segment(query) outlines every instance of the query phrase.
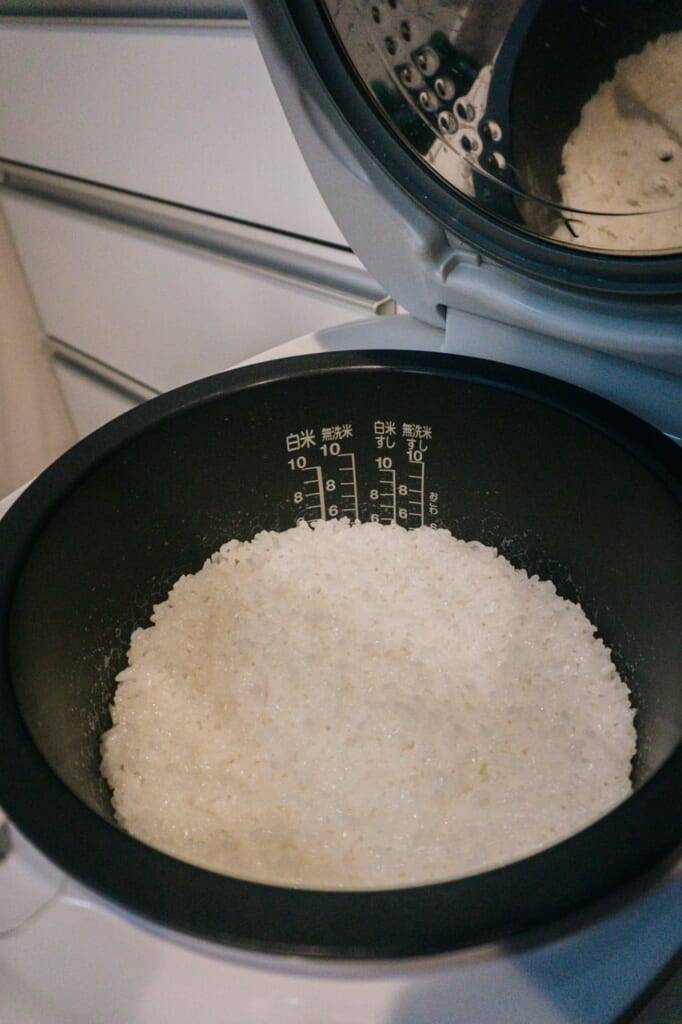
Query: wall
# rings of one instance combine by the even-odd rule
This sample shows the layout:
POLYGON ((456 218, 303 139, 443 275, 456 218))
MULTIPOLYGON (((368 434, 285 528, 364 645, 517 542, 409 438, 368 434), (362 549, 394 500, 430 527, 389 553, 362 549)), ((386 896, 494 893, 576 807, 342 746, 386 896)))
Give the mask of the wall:
POLYGON ((9 493, 41 470, 75 440, 75 435, 47 353, 45 338, 4 217, 0 214, 0 497, 9 493))

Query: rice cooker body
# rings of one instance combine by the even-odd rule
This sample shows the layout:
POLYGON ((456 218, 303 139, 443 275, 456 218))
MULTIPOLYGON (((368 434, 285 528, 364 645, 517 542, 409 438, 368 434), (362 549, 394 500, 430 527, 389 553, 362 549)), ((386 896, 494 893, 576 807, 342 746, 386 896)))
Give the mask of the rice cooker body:
MULTIPOLYGON (((0 614, 7 638, 1 667, 0 802, 21 831, 67 873, 111 903, 161 929, 232 949, 350 960, 401 958, 456 951, 524 936, 536 942, 552 929, 603 911, 606 901, 669 867, 679 854, 680 824, 676 814, 682 783, 679 623, 682 619, 682 470, 679 450, 655 430, 591 394, 521 369, 478 360, 374 351, 235 371, 158 398, 92 435, 56 463, 28 490, 0 527, 4 576, 0 589, 0 614), (220 877, 154 851, 116 828, 98 766, 98 740, 131 628, 141 624, 174 577, 197 568, 223 539, 293 524, 291 477, 285 439, 296 427, 287 411, 301 408, 321 425, 350 412, 363 416, 397 387, 396 402, 414 418, 432 416, 449 442, 440 521, 457 533, 511 546, 519 564, 554 577, 567 595, 587 602, 637 692, 643 741, 637 792, 613 812, 569 840, 524 860, 471 878, 387 892, 308 892, 220 877), (70 582, 62 593, 51 582, 63 572, 70 582)), ((323 194, 350 242, 370 270, 415 317, 449 335, 455 308, 527 331, 529 349, 556 338, 607 352, 663 374, 674 395, 682 353, 681 260, 675 253, 645 258, 577 252, 520 230, 466 197, 453 194, 395 138, 359 87, 317 4, 247 0, 246 6, 291 124, 323 194)))
POLYGON ((536 943, 550 930, 604 911, 604 902, 668 868, 679 851, 681 823, 674 813, 682 786, 682 692, 679 687, 682 556, 682 455, 677 446, 640 420, 588 393, 520 369, 478 360, 416 352, 372 351, 304 357, 236 370, 160 397, 107 425, 63 456, 22 495, 0 525, 0 551, 5 572, 0 587, 0 614, 6 638, 1 665, 0 803, 20 831, 66 873, 107 900, 159 928, 231 949, 350 960, 407 958, 469 949, 515 937, 536 943), (370 514, 377 458, 374 420, 387 407, 409 422, 430 423, 433 439, 428 455, 429 492, 438 495, 432 518, 460 535, 498 545, 518 564, 555 580, 561 594, 582 601, 613 651, 638 703, 639 752, 633 795, 603 818, 562 843, 507 866, 463 879, 386 891, 331 892, 290 889, 224 877, 168 857, 124 833, 113 821, 110 796, 99 772, 99 736, 107 724, 115 673, 123 666, 129 637, 179 574, 195 571, 224 540, 294 525, 301 470, 294 450, 303 411, 309 428, 352 422, 360 514, 370 514))

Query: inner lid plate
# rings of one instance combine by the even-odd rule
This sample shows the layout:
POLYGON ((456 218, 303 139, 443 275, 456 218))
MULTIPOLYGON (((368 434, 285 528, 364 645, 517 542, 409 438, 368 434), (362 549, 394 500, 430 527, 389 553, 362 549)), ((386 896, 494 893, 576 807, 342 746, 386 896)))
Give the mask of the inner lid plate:
MULTIPOLYGON (((531 280, 562 295, 589 296, 593 312, 622 322, 623 310, 635 329, 660 318, 669 348, 679 346, 682 320, 682 155, 676 120, 682 107, 682 63, 677 59, 682 33, 682 8, 677 0, 660 0, 644 5, 619 0, 428 0, 245 0, 248 14, 285 112, 317 185, 346 238, 373 275, 414 314, 432 322, 436 306, 461 306, 459 296, 439 293, 455 262, 489 262, 512 272, 517 284, 531 280), (595 160, 609 198, 578 201, 562 199, 564 154, 600 87, 631 61, 648 61, 651 52, 672 71, 659 79, 661 96, 626 93, 616 123, 653 136, 641 171, 649 189, 613 188, 613 159, 595 160)), ((595 147, 601 146, 604 133, 597 131, 595 147)), ((510 319, 506 311, 488 313, 510 319)), ((649 338, 636 348, 649 349, 649 338)))
POLYGON ((682 251, 682 6, 669 0, 640 4, 618 0, 552 0, 454 0, 425 3, 420 0, 321 0, 321 5, 353 75, 394 135, 441 183, 489 215, 520 230, 570 247, 608 253, 647 255, 682 251))

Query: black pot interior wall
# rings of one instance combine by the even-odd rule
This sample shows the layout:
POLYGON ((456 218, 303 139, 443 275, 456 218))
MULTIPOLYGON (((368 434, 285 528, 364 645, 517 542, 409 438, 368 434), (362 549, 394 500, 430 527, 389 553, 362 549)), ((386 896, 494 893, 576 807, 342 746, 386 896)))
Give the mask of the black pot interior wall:
POLYGON ((182 407, 108 455, 65 499, 36 542, 23 572, 14 603, 10 641, 14 684, 22 712, 37 745, 53 769, 84 802, 111 820, 109 794, 99 774, 99 738, 108 723, 115 674, 123 667, 131 630, 147 623, 152 609, 180 574, 198 570, 206 557, 229 538, 249 539, 259 530, 292 527, 298 514, 287 437, 308 428, 319 434, 324 425, 352 423, 352 437, 343 444, 354 453, 362 517, 368 517, 378 449, 372 428, 376 419, 431 426, 426 458, 427 488, 438 495, 439 522, 461 537, 495 545, 517 565, 554 581, 561 595, 580 601, 613 652, 638 707, 639 756, 633 774, 639 784, 666 759, 682 734, 682 689, 679 685, 682 558, 682 507, 663 481, 620 444, 578 417, 513 390, 465 379, 371 370, 274 382, 182 407))

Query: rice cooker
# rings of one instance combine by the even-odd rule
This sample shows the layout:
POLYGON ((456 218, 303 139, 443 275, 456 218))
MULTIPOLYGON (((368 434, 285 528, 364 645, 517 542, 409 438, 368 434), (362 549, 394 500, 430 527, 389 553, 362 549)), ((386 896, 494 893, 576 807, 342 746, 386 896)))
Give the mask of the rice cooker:
MULTIPOLYGON (((3 645, 0 799, 7 815, 0 827, 0 1013, 4 1024, 155 1022, 334 1021, 358 1024, 578 1024, 634 1021, 673 973, 682 948, 680 615, 682 558, 682 297, 680 77, 662 75, 682 28, 679 3, 459 0, 248 0, 248 13, 292 128, 327 203, 352 246, 405 311, 287 342, 249 365, 162 396, 107 425, 71 450, 1 511, 3 645), (313 892, 222 878, 154 851, 115 828, 103 782, 92 768, 94 734, 111 696, 104 678, 126 647, 121 622, 140 624, 186 557, 218 546, 226 514, 239 534, 342 513, 416 525, 447 523, 494 544, 516 537, 510 556, 552 576, 577 599, 599 592, 599 627, 620 634, 620 654, 640 675, 640 779, 632 798, 577 836, 515 864, 458 881, 368 893, 313 892), (594 172, 582 174, 607 130, 581 132, 581 113, 595 96, 614 122, 628 167, 590 201, 594 172), (587 189, 580 203, 569 197, 569 166, 587 189), (170 576, 142 595, 165 556, 170 576)), ((655 1020, 679 1020, 679 1005, 668 1001, 655 1020)))

